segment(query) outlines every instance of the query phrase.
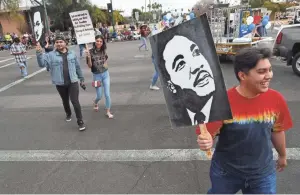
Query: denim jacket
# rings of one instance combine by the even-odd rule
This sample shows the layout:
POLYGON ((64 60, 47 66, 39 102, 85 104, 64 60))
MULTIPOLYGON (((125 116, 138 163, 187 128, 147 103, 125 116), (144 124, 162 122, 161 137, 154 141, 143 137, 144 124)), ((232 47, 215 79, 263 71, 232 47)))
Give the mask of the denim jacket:
MULTIPOLYGON (((46 67, 48 72, 49 70, 52 78, 52 83, 55 85, 64 85, 63 68, 63 60, 61 55, 57 50, 56 52, 55 50, 48 53, 44 53, 38 52, 36 53, 37 57, 37 61, 40 68, 46 67)), ((68 50, 68 56, 67 54, 68 61, 68 65, 70 78, 72 83, 78 82, 79 79, 83 83, 84 79, 82 71, 79 62, 75 53, 71 51, 68 50)))

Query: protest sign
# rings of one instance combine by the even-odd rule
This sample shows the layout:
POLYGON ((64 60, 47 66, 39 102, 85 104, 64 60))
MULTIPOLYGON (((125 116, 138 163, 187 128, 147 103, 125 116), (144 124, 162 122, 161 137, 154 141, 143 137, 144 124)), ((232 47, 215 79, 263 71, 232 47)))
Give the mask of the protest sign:
POLYGON ((45 17, 44 8, 41 6, 35 6, 37 7, 32 7, 30 8, 31 18, 33 18, 33 23, 34 37, 35 41, 41 43, 39 44, 43 45, 45 41, 46 25, 44 21, 45 21, 45 17))
POLYGON ((172 127, 184 127, 204 124, 210 122, 232 119, 232 115, 225 85, 218 58, 208 22, 206 14, 201 16, 180 24, 167 30, 150 37, 150 41, 154 58, 157 64, 160 77, 172 127))
POLYGON ((95 42, 95 32, 93 26, 88 10, 81 10, 83 11, 78 11, 69 13, 71 20, 72 21, 78 44, 85 44, 93 42, 95 42))

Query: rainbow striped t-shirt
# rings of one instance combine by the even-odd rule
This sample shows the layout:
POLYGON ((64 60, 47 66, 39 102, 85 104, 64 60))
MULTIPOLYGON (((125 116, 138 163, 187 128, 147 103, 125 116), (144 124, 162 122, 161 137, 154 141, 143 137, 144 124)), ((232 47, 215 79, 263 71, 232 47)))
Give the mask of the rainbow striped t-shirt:
MULTIPOLYGON (((281 94, 274 90, 270 89, 266 92, 254 98, 249 99, 242 96, 237 92, 236 87, 235 87, 228 90, 227 92, 232 113, 233 119, 229 120, 214 122, 206 124, 208 131, 214 136, 219 135, 218 143, 217 143, 213 158, 226 171, 241 177, 263 177, 272 173, 275 168, 275 164, 273 160, 272 144, 271 137, 272 133, 278 131, 284 131, 290 129, 293 125, 290 113, 286 102, 281 94)), ((197 128, 196 133, 200 133, 199 128, 197 128)))

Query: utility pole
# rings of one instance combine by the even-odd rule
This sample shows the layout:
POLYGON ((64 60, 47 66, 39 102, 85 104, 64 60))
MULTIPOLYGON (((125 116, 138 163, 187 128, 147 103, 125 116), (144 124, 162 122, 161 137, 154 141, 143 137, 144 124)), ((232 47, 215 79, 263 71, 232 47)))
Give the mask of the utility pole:
POLYGON ((112 0, 110 0, 110 3, 107 3, 107 9, 108 13, 111 13, 111 22, 113 27, 113 31, 115 31, 114 19, 113 10, 112 0))
POLYGON ((111 6, 111 10, 112 14, 111 12, 112 16, 112 21, 113 29, 113 33, 115 31, 114 18, 113 9, 113 5, 112 0, 110 0, 111 6))
POLYGON ((49 28, 49 24, 47 10, 46 4, 45 0, 43 0, 43 5, 45 14, 44 18, 45 16, 45 25, 47 34, 49 37, 49 32, 50 32, 49 28))

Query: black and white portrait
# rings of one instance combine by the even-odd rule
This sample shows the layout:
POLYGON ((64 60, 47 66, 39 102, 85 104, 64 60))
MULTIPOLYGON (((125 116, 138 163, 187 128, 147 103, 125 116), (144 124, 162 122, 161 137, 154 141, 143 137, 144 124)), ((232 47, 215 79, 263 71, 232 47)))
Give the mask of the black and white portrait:
POLYGON ((36 41, 39 41, 41 39, 43 32, 44 27, 42 21, 41 17, 41 13, 38 11, 34 13, 34 18, 33 16, 34 24, 34 31, 36 39, 36 41))
POLYGON ((178 127, 187 126, 191 126, 204 123, 221 120, 231 119, 232 117, 226 90, 218 58, 213 41, 206 15, 200 17, 183 23, 168 30, 153 36, 150 39, 153 54, 158 66, 159 72, 170 117, 172 126, 178 127))
POLYGON ((32 17, 33 29, 34 32, 31 34, 34 34, 34 37, 37 42, 44 43, 45 39, 45 27, 44 23, 45 19, 43 7, 39 6, 35 7, 32 7, 31 10, 32 15, 30 16, 32 17))

